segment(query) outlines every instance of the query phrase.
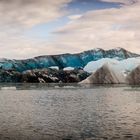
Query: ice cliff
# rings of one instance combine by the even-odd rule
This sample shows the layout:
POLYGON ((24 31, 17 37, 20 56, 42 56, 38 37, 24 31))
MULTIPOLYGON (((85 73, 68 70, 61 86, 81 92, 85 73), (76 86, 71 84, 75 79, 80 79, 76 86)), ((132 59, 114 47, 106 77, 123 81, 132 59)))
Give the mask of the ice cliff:
POLYGON ((66 67, 78 68, 82 68, 86 66, 90 61, 95 61, 99 60, 103 58, 113 58, 117 60, 123 60, 128 58, 137 57, 140 55, 136 54, 135 54, 128 51, 124 49, 120 48, 116 48, 116 49, 107 50, 99 49, 95 49, 87 51, 81 53, 73 54, 67 54, 55 55, 51 55, 41 56, 29 59, 22 60, 18 60, 12 59, 14 60, 4 59, 0 59, 0 69, 7 70, 15 70, 21 72, 28 70, 39 69, 47 68, 52 67, 58 67, 59 69, 68 68, 66 67))

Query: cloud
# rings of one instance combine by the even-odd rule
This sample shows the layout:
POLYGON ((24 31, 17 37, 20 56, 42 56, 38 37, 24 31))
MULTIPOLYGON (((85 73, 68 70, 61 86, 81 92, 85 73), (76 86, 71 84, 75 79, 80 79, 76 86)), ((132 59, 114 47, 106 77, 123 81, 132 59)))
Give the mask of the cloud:
MULTIPOLYGON (((53 53, 49 51, 51 46, 46 42, 41 41, 38 39, 27 38, 24 34, 24 31, 29 30, 30 28, 39 24, 47 23, 55 20, 58 18, 63 16, 67 14, 67 13, 66 9, 67 5, 71 0, 0 0, 0 57, 13 58, 21 58, 32 57, 36 55, 40 55, 45 53, 43 52, 53 53)), ((54 47, 56 51, 57 53, 57 49, 54 47)))
POLYGON ((67 11, 63 11, 62 8, 65 7, 68 2, 70 2, 70 0, 0 0, 0 23, 3 24, 9 24, 27 26, 32 26, 40 23, 47 22, 51 21, 63 15, 67 11))
MULTIPOLYGON (((98 48, 110 49, 111 48, 120 47, 125 48, 131 51, 138 52, 136 53, 140 52, 140 46, 139 48, 140 40, 140 9, 140 1, 132 0, 114 0, 114 2, 119 2, 123 3, 122 7, 117 9, 117 8, 106 9, 102 10, 90 11, 82 15, 81 17, 76 20, 75 19, 70 21, 70 23, 54 32, 56 36, 56 43, 53 44, 56 45, 60 45, 58 46, 64 45, 68 48, 69 48, 74 52, 78 52, 82 50, 92 49, 97 47, 98 48)), ((105 1, 112 2, 112 0, 103 0, 105 1)))
POLYGON ((49 54, 68 53, 73 53, 95 48, 99 48, 108 49, 118 47, 122 47, 135 52, 140 53, 140 46, 139 48, 140 40, 140 0, 103 0, 101 1, 109 2, 122 3, 121 8, 113 8, 101 10, 92 10, 80 15, 74 15, 68 16, 69 20, 70 20, 68 24, 58 29, 53 32, 51 40, 43 40, 27 38, 24 34, 24 30, 28 30, 30 26, 31 27, 41 23, 46 23, 54 20, 67 14, 68 11, 64 10, 67 5, 71 0, 0 0, 0 57, 13 58, 27 58, 36 56, 41 55, 49 54))
POLYGON ((102 0, 100 1, 108 2, 121 3, 126 5, 130 5, 138 2, 140 0, 102 0))
POLYGON ((82 15, 78 14, 80 15, 71 15, 67 17, 71 20, 75 20, 81 18, 82 15))

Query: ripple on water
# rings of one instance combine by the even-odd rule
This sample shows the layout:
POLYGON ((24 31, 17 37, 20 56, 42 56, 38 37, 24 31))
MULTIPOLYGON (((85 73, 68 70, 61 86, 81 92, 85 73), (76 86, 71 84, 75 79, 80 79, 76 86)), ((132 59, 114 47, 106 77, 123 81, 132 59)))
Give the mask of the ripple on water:
POLYGON ((105 139, 114 140, 139 140, 140 134, 140 128, 139 111, 140 105, 137 101, 137 98, 139 98, 139 90, 125 90, 125 87, 115 87, 81 88, 77 87, 70 89, 70 87, 61 89, 62 88, 53 89, 39 88, 42 90, 25 89, 22 87, 18 88, 18 90, 9 89, 0 91, 0 140, 6 140, 8 139, 13 140, 17 139, 18 140, 71 140, 107 140, 105 139))

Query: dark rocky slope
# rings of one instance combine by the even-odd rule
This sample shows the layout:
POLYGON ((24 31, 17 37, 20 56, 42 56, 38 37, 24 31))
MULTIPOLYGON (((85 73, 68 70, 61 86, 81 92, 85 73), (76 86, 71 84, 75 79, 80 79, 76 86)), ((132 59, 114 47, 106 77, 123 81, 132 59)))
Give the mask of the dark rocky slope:
POLYGON ((36 69, 34 70, 30 70, 22 72, 18 72, 14 70, 0 70, 0 81, 1 83, 5 82, 18 83, 75 83, 75 82, 77 83, 83 80, 89 76, 89 73, 86 72, 81 69, 78 69, 66 71, 61 70, 49 69, 44 69, 38 70, 40 69, 36 69))

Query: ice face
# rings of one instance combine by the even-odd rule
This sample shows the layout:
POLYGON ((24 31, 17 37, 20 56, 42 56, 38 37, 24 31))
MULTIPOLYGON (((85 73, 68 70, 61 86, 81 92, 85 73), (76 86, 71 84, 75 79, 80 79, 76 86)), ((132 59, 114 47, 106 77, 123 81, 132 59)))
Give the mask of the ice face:
POLYGON ((92 61, 87 64, 84 68, 85 71, 90 72, 90 73, 95 71, 104 65, 104 64, 109 63, 111 65, 112 65, 113 68, 123 73, 129 72, 136 68, 136 67, 140 65, 140 57, 135 57, 137 58, 130 58, 119 61, 115 59, 108 58, 104 58, 97 61, 92 61))
POLYGON ((68 54, 56 55, 52 55, 36 57, 31 59, 21 60, 15 60, 1 59, 0 62, 0 67, 1 69, 10 70, 15 70, 21 72, 25 71, 26 70, 39 69, 53 67, 57 67, 60 69, 62 69, 66 67, 80 68, 84 68, 89 62, 99 60, 103 58, 112 58, 118 60, 123 60, 128 58, 135 57, 139 56, 139 55, 131 53, 123 49, 119 48, 120 49, 115 49, 104 51, 106 50, 100 49, 95 49, 76 54, 68 54))

